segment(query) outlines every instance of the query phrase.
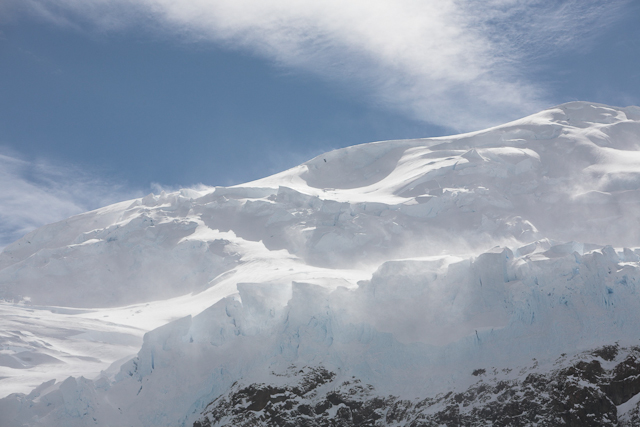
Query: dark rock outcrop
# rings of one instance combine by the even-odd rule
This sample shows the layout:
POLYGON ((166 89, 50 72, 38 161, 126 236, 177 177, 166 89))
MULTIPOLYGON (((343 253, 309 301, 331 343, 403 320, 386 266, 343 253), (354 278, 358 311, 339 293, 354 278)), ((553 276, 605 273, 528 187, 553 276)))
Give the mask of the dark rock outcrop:
POLYGON ((624 348, 613 345, 587 352, 571 360, 561 357, 553 370, 537 369, 537 362, 520 377, 504 379, 503 370, 479 368, 469 374, 479 378, 475 384, 463 391, 453 391, 423 399, 405 400, 395 396, 378 396, 374 388, 354 378, 339 383, 336 374, 321 367, 300 369, 279 385, 255 384, 244 386, 235 384, 228 393, 211 402, 193 427, 236 426, 302 427, 329 426, 335 427, 402 426, 410 427, 449 426, 541 427, 562 425, 572 427, 622 427, 640 425, 640 408, 636 406, 626 414, 618 414, 618 406, 628 401, 640 392, 640 347, 624 348))

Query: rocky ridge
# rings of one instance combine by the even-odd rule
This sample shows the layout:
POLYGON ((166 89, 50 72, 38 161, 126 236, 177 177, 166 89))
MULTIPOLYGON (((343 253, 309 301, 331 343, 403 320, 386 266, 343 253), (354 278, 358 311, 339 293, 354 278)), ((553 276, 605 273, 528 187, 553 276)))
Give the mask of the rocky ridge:
POLYGON ((320 367, 315 369, 290 367, 287 373, 279 375, 289 379, 285 384, 249 384, 235 383, 229 391, 209 404, 194 427, 291 427, 334 426, 338 427, 391 426, 416 427, 457 426, 536 427, 565 425, 571 427, 629 427, 637 425, 640 415, 640 402, 637 398, 630 402, 640 391, 640 347, 622 348, 614 344, 569 358, 561 354, 550 371, 540 370, 535 359, 530 366, 516 369, 514 376, 514 368, 479 368, 469 373, 478 380, 465 390, 442 393, 432 397, 409 400, 394 396, 380 396, 374 387, 355 378, 344 380, 337 374, 320 367))

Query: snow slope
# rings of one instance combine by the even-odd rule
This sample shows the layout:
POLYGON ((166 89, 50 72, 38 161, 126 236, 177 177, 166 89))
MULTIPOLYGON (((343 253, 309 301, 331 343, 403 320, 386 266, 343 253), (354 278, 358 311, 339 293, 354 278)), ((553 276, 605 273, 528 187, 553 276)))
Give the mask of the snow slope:
POLYGON ((38 229, 8 247, 0 255, 0 390, 7 398, 0 400, 0 425, 191 425, 214 400, 240 379, 245 384, 272 380, 292 368, 324 367, 344 379, 355 377, 384 394, 415 398, 470 386, 474 369, 529 364, 532 358, 551 365, 561 353, 574 354, 613 342, 632 346, 639 341, 640 217, 640 109, 571 102, 489 130, 451 137, 370 143, 333 151, 280 174, 234 187, 192 189, 120 203, 38 229))

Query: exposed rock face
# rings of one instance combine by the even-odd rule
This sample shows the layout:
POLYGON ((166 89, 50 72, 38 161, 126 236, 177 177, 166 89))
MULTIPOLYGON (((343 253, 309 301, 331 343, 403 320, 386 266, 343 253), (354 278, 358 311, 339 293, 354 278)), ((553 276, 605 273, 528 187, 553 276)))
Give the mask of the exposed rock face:
POLYGON ((252 426, 295 427, 328 426, 344 427, 361 426, 470 426, 563 426, 578 427, 600 426, 627 427, 640 425, 640 404, 634 400, 632 405, 623 405, 640 393, 640 347, 621 348, 611 344, 571 359, 561 356, 550 371, 539 367, 537 362, 511 376, 512 369, 477 369, 470 374, 479 378, 475 383, 463 391, 454 390, 431 397, 410 400, 392 396, 379 396, 374 388, 355 378, 345 380, 321 367, 297 369, 292 366, 285 376, 289 379, 281 385, 263 384, 242 385, 236 382, 229 392, 210 403, 193 427, 252 426))

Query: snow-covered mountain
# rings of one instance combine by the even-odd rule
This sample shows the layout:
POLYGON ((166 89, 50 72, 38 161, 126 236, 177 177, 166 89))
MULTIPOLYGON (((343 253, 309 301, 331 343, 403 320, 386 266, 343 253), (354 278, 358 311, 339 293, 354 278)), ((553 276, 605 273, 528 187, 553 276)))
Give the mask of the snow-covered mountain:
POLYGON ((9 246, 0 255, 0 393, 0 425, 282 426, 323 425, 637 425, 640 415, 640 111, 574 101, 489 130, 449 137, 370 143, 329 152, 285 172, 239 186, 190 189, 119 203, 40 228, 9 246))

